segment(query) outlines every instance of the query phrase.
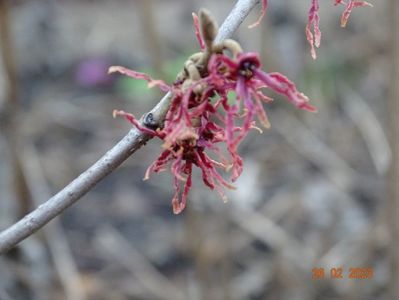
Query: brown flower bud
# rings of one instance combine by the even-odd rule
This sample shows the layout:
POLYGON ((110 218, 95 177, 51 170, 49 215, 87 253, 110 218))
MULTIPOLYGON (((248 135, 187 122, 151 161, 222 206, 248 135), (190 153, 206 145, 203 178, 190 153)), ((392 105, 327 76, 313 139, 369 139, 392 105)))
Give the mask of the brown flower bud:
POLYGON ((207 10, 203 9, 201 9, 199 13, 199 17, 201 28, 201 33, 207 47, 210 48, 212 47, 212 44, 218 32, 218 27, 217 23, 211 14, 207 10))

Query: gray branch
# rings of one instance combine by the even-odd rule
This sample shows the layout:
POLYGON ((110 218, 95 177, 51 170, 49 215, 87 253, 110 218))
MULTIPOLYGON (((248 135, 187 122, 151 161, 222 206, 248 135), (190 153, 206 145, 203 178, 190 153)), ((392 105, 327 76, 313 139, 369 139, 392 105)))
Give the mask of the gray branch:
MULTIPOLYGON (((137 150, 148 141, 151 137, 133 127, 127 135, 102 157, 88 169, 64 188, 46 202, 14 224, 0 233, 0 254, 3 254, 23 240, 31 235, 57 216, 83 196, 95 186, 100 181, 113 171, 137 150)), ((233 34, 259 0, 238 0, 236 4, 222 25, 216 38, 216 42, 220 42, 229 37, 233 34)), ((158 124, 163 120, 169 108, 171 94, 167 93, 151 111, 155 120, 158 124)))

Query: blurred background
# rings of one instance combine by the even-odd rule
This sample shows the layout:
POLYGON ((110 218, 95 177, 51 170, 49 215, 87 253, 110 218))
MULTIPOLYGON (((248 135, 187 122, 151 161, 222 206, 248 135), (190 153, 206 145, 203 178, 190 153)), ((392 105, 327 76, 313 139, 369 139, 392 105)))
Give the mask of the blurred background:
MULTIPOLYGON (((247 28, 259 16, 259 10, 253 11, 235 35, 246 51, 260 51, 264 70, 281 72, 291 78, 319 109, 317 115, 299 111, 274 94, 275 101, 266 107, 273 127, 262 134, 252 131, 241 147, 245 168, 234 192, 229 193, 229 202, 223 203, 215 193, 204 187, 197 172, 187 209, 180 215, 173 215, 170 203, 173 193, 170 175, 166 172, 142 182, 144 172, 160 151, 160 141, 151 141, 65 213, 0 259, 0 299, 46 300, 137 299, 399 299, 398 285, 399 232, 397 206, 399 201, 397 168, 397 113, 396 108, 398 76, 392 71, 396 54, 394 38, 399 29, 391 16, 395 0, 373 1, 374 8, 355 8, 346 29, 341 29, 339 20, 343 7, 333 7, 333 1, 321 1, 322 44, 316 62, 311 59, 304 32, 310 0, 269 1, 269 10, 261 26, 251 30, 247 28), (350 268, 373 268, 373 279, 349 279, 350 268), (331 269, 342 270, 343 278, 331 278, 331 269), (324 278, 312 278, 319 275, 324 270, 324 278)), ((150 74, 171 83, 187 57, 198 50, 192 24, 191 12, 207 7, 221 24, 236 1, 153 0, 73 1, 54 0, 0 1, 0 229, 7 227, 62 188, 99 158, 129 131, 130 125, 122 119, 112 119, 112 109, 122 109, 140 116, 154 106, 162 95, 156 90, 147 90, 145 83, 121 76, 107 76, 107 68, 112 65, 121 65, 150 74)))

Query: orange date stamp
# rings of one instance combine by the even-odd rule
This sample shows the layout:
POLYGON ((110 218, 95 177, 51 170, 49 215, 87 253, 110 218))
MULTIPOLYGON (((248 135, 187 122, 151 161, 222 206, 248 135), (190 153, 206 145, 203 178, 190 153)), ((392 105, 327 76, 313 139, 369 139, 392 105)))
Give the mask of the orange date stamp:
POLYGON ((343 278, 352 279, 372 279, 374 275, 374 270, 370 267, 351 267, 347 269, 340 267, 335 267, 328 269, 321 267, 317 267, 312 269, 312 280, 325 279, 345 279, 343 278))

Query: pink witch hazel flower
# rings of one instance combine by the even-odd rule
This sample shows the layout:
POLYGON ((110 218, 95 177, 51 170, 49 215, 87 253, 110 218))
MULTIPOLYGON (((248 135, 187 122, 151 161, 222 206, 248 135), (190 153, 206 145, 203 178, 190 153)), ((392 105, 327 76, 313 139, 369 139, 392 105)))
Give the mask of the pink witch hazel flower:
POLYGON ((256 114, 260 122, 265 128, 269 128, 270 124, 263 106, 263 102, 268 103, 273 100, 262 93, 262 89, 269 89, 285 97, 286 99, 297 107, 312 112, 317 112, 316 108, 308 103, 309 101, 308 97, 298 91, 294 83, 280 73, 267 73, 261 70, 261 66, 258 54, 254 53, 244 53, 237 49, 239 45, 233 45, 236 49, 232 51, 237 53, 235 58, 231 58, 223 54, 214 54, 209 62, 208 69, 210 73, 209 78, 218 83, 218 93, 224 95, 221 100, 226 113, 225 121, 226 135, 226 142, 229 150, 232 157, 237 159, 234 164, 232 181, 235 181, 242 171, 242 162, 236 155, 237 148, 239 144, 245 137, 250 129, 255 128, 254 121, 254 117, 256 114), (240 105, 244 108, 243 121, 239 131, 235 134, 237 128, 233 122, 240 110, 240 105), (235 103, 231 105, 228 104, 225 92, 230 90, 235 91, 237 98, 235 103))
MULTIPOLYGON (((319 26, 319 0, 311 0, 311 4, 308 15, 308 22, 305 30, 307 39, 311 47, 311 55, 313 59, 316 59, 316 48, 319 48, 321 39, 321 32, 319 26)), ((363 7, 367 6, 372 7, 372 4, 365 1, 347 0, 348 1, 340 0, 333 0, 335 1, 334 5, 339 5, 341 4, 346 6, 344 11, 341 17, 341 27, 345 27, 348 21, 353 8, 359 7, 363 7)))
MULTIPOLYGON (((308 14, 308 21, 305 30, 307 40, 311 47, 311 55, 313 59, 316 59, 316 48, 320 47, 321 38, 319 10, 319 0, 311 0, 311 5, 308 14)), ((341 19, 341 27, 345 27, 347 23, 352 12, 353 8, 359 7, 372 6, 369 2, 360 0, 334 0, 334 5, 345 5, 345 8, 342 14, 341 19)), ((265 16, 268 4, 268 0, 262 0, 261 14, 258 19, 255 23, 249 26, 250 29, 260 24, 261 20, 265 16)))
MULTIPOLYGON (((217 54, 212 57, 208 68, 211 74, 225 79, 224 88, 227 90, 235 90, 238 97, 237 102, 242 101, 246 111, 244 127, 249 128, 251 123, 253 114, 258 114, 259 120, 267 129, 270 125, 262 105, 262 101, 269 102, 273 100, 262 93, 261 89, 269 89, 284 96, 290 102, 299 108, 312 112, 317 112, 316 108, 308 103, 309 101, 308 97, 298 91, 295 85, 286 77, 279 73, 269 73, 262 71, 258 53, 248 52, 250 53, 238 53, 237 57, 233 59, 223 54, 217 54)), ((232 110, 235 111, 237 103, 232 110)))
POLYGON ((279 73, 269 73, 262 71, 259 56, 255 53, 244 53, 238 43, 233 40, 226 40, 219 44, 213 43, 218 30, 216 23, 207 11, 201 10, 198 16, 193 14, 196 35, 200 44, 201 52, 192 55, 186 62, 182 71, 171 86, 160 80, 154 80, 145 74, 117 66, 109 68, 109 72, 118 72, 134 78, 147 80, 150 87, 157 86, 162 90, 171 92, 170 107, 161 125, 148 122, 149 113, 141 122, 132 114, 118 110, 114 110, 114 116, 123 116, 138 129, 151 136, 160 138, 163 142, 161 154, 147 169, 144 179, 148 179, 152 173, 158 173, 169 169, 173 177, 174 195, 172 199, 173 213, 178 214, 184 210, 193 181, 192 173, 194 166, 200 170, 203 183, 211 189, 216 190, 222 199, 227 200, 224 189, 234 189, 233 183, 242 173, 243 161, 238 152, 238 147, 251 129, 257 129, 255 116, 266 129, 270 126, 263 104, 272 100, 262 92, 269 89, 281 95, 297 107, 312 112, 316 112, 316 108, 308 103, 309 99, 297 90, 296 86, 286 77, 279 73), (236 98, 232 104, 228 99, 229 92, 235 92, 236 98), (230 173, 230 181, 223 178, 222 173, 230 173))
MULTIPOLYGON (((170 164, 170 170, 173 176, 175 193, 172 200, 173 213, 178 214, 185 208, 189 192, 192 185, 192 174, 193 166, 198 167, 201 171, 204 184, 211 189, 215 189, 224 200, 227 200, 222 188, 234 189, 234 187, 230 184, 218 173, 217 168, 227 169, 226 165, 211 158, 206 152, 214 151, 219 155, 219 150, 216 144, 224 140, 222 129, 204 118, 200 124, 190 127, 186 126, 180 131, 178 136, 171 136, 174 134, 167 134, 168 130, 159 130, 151 132, 151 130, 146 128, 145 131, 151 135, 159 137, 164 141, 163 150, 157 159, 150 165, 145 174, 144 180, 149 179, 151 173, 158 173, 166 170, 170 164)), ((124 116, 133 124, 143 131, 143 128, 137 122, 133 115, 122 111, 115 111, 114 114, 124 116)), ((177 124, 173 120, 170 124, 177 124)))

